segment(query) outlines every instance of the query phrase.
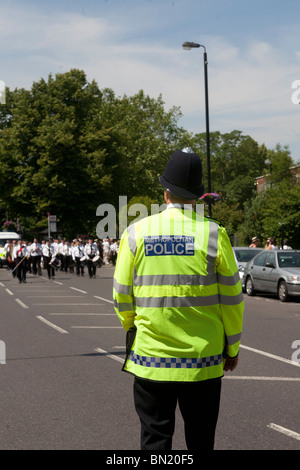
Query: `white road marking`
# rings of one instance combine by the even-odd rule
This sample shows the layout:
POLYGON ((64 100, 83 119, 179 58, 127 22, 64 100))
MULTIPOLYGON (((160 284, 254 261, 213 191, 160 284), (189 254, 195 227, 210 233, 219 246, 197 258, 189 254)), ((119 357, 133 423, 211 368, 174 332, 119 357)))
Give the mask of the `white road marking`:
POLYGON ((55 295, 52 294, 48 295, 29 295, 25 297, 32 298, 69 298, 67 297, 74 298, 82 298, 83 296, 65 295, 55 295))
POLYGON ((122 363, 124 362, 124 359, 109 353, 106 351, 100 348, 96 348, 95 351, 101 353, 105 354, 106 355, 112 359, 122 363))
POLYGON ((7 288, 5 289, 8 294, 12 296, 15 295, 7 288))
POLYGON ((49 315, 58 316, 94 316, 102 316, 100 315, 107 316, 115 316, 115 314, 111 313, 49 313, 49 315))
MULTIPOLYGON (((27 292, 30 291, 31 294, 31 292, 35 292, 44 293, 42 292, 53 293, 58 292, 60 293, 65 292, 69 292, 69 290, 65 290, 59 289, 54 286, 53 288, 41 289, 35 289, 27 288, 27 287, 23 290, 27 292)), ((19 287, 18 290, 20 289, 19 287)))
POLYGON ((55 283, 59 285, 63 285, 63 283, 56 281, 52 281, 55 283))
POLYGON ((53 328, 61 333, 66 334, 68 334, 69 333, 65 330, 64 330, 56 325, 50 322, 41 316, 37 316, 35 317, 39 319, 39 320, 43 322, 49 326, 53 328))
POLYGON ((95 306, 95 305, 99 306, 99 304, 97 303, 36 303, 32 305, 45 306, 53 305, 58 306, 77 306, 82 305, 89 306, 91 305, 95 306))
POLYGON ((76 291, 87 294, 87 292, 80 289, 74 287, 70 287, 70 289, 76 290, 76 291))
POLYGON ((227 375, 223 377, 224 379, 243 380, 248 380, 267 381, 288 381, 290 382, 297 381, 295 382, 300 381, 300 378, 288 377, 276 377, 256 376, 233 376, 227 375))
POLYGON ((5 287, 5 286, 1 281, 0 284, 1 287, 5 287))
POLYGON ((30 308, 21 301, 22 300, 16 299, 15 299, 17 303, 25 309, 26 309, 30 308))
POLYGON ((266 426, 281 433, 300 441, 300 434, 283 427, 273 423, 270 423, 270 424, 266 426))
POLYGON ((121 329, 124 327, 120 326, 73 326, 70 328, 85 329, 121 329))
POLYGON ((293 366, 300 367, 300 363, 297 363, 293 361, 283 358, 279 356, 268 353, 260 350, 243 345, 239 345, 241 346, 239 347, 262 355, 270 358, 275 359, 293 366))
POLYGON ((109 303, 113 304, 113 301, 97 296, 94 296, 95 298, 103 300, 109 303))

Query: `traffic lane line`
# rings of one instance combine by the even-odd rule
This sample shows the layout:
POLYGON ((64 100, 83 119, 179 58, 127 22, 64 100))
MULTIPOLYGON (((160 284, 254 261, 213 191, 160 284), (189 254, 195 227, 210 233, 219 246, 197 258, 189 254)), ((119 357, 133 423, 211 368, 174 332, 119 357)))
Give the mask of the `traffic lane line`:
POLYGON ((108 357, 109 357, 114 360, 118 362, 123 363, 124 361, 124 359, 114 355, 115 354, 112 354, 107 351, 100 348, 95 348, 95 351, 108 357))
POLYGON ((88 306, 92 306, 90 305, 96 306, 94 305, 98 306, 102 304, 96 303, 36 303, 32 305, 41 306, 47 306, 51 305, 60 306, 83 306, 81 305, 88 306))
POLYGON ((272 423, 270 423, 267 427, 274 430, 279 432, 289 437, 291 437, 295 439, 300 441, 300 434, 294 431, 288 429, 276 424, 272 423))
POLYGON ((76 329, 123 329, 123 327, 121 326, 71 326, 71 328, 76 329))
POLYGON ((63 329, 51 322, 45 319, 44 317, 40 316, 36 316, 36 318, 37 318, 41 321, 47 325, 51 327, 57 331, 63 334, 68 334, 68 332, 67 331, 63 329))
POLYGON ((17 298, 15 299, 16 301, 21 307, 25 309, 29 309, 30 308, 19 299, 17 298))
POLYGON ((107 302, 113 304, 113 301, 107 299, 99 296, 95 296, 94 294, 94 298, 102 300, 107 302))
POLYGON ((59 312, 57 313, 48 313, 48 315, 53 316, 114 316, 115 318, 115 314, 113 313, 87 313, 89 312, 83 313, 76 313, 72 312, 70 313, 62 312, 64 313, 59 312))
POLYGON ((83 296, 65 295, 55 295, 52 294, 48 295, 28 295, 25 297, 32 298, 82 298, 83 296))
POLYGON ((269 353, 244 345, 240 345, 240 348, 248 350, 257 354, 259 354, 270 358, 273 359, 298 367, 300 367, 300 363, 295 362, 291 360, 286 359, 282 357, 269 353))
POLYGON ((82 293, 87 294, 87 292, 83 290, 73 287, 70 287, 70 289, 77 291, 82 293))
POLYGON ((226 376, 222 377, 225 379, 240 380, 269 381, 279 381, 296 382, 300 382, 300 378, 290 377, 277 377, 257 376, 240 376, 236 375, 230 376, 231 375, 226 376))

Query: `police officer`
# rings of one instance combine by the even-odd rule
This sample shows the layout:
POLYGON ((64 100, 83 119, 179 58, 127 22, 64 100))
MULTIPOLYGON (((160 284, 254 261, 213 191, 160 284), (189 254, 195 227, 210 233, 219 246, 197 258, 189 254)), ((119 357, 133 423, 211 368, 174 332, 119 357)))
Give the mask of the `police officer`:
POLYGON ((190 450, 213 450, 220 401, 221 381, 224 371, 233 370, 237 365, 242 326, 243 306, 243 296, 234 256, 225 228, 215 221, 197 214, 193 209, 195 200, 203 195, 202 168, 200 157, 189 148, 177 151, 170 157, 163 174, 159 179, 165 190, 164 195, 167 209, 155 215, 140 220, 127 228, 122 237, 114 277, 113 293, 115 310, 129 338, 135 335, 130 345, 123 369, 134 374, 134 395, 135 407, 141 423, 141 450, 170 450, 175 424, 175 409, 178 402, 184 422, 186 446, 190 450))

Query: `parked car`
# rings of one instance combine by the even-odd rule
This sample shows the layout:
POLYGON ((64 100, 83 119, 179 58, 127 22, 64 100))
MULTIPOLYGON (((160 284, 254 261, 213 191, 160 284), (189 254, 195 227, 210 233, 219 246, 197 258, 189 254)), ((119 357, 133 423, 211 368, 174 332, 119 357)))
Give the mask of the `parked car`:
POLYGON ((243 280, 244 275, 244 271, 246 264, 254 258, 257 254, 263 250, 262 248, 237 247, 233 247, 233 249, 241 281, 243 280))
POLYGON ((251 296, 258 292, 272 293, 277 294, 280 301, 284 302, 288 300, 290 296, 300 296, 300 250, 265 250, 253 258, 245 267, 243 280, 247 294, 251 296))

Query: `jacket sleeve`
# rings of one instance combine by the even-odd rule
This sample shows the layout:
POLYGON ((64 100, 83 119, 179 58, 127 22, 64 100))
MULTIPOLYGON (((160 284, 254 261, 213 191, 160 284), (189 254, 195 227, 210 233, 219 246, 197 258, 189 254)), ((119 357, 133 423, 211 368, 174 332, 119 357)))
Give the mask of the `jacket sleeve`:
POLYGON ((230 357, 234 357, 238 355, 242 331, 244 304, 242 289, 238 270, 231 244, 224 226, 219 228, 217 263, 217 272, 221 314, 225 332, 226 352, 230 357))
POLYGON ((133 280, 134 256, 130 248, 128 230, 126 229, 121 239, 117 261, 113 281, 113 290, 114 308, 125 330, 128 331, 134 324, 135 313, 133 291, 133 280))

